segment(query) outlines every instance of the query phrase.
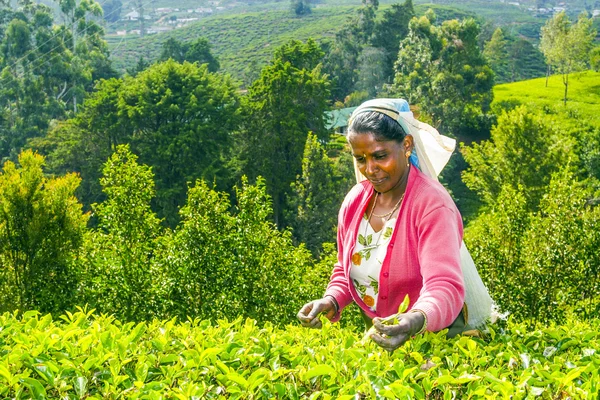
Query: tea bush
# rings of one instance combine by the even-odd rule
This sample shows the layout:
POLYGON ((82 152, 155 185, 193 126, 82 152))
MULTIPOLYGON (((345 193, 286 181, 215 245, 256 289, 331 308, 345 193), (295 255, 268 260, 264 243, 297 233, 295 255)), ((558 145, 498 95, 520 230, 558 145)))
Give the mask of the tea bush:
POLYGON ((600 360, 600 323, 575 323, 530 330, 521 324, 508 323, 507 330, 491 330, 486 338, 458 337, 447 340, 443 333, 415 337, 391 355, 370 343, 361 346, 359 334, 325 323, 323 330, 310 330, 295 326, 277 328, 268 323, 261 327, 252 319, 220 320, 215 325, 208 321, 190 320, 183 322, 168 320, 138 323, 123 323, 111 317, 82 311, 62 316, 58 321, 32 310, 22 315, 5 313, 0 319, 0 397, 27 399, 61 398, 82 399, 122 398, 135 399, 289 398, 293 399, 418 398, 440 399, 487 398, 598 399, 600 360))

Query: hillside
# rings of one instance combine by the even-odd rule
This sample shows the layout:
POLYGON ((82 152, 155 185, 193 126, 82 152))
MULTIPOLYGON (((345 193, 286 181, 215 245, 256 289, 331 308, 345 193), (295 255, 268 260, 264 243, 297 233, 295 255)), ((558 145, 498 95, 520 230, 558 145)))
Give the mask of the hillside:
MULTIPOLYGON (((256 69, 267 63, 274 49, 291 39, 305 40, 311 37, 316 39, 331 38, 356 11, 356 6, 319 6, 314 8, 310 15, 298 19, 288 10, 275 10, 211 16, 184 27, 160 34, 151 35, 141 38, 137 36, 107 36, 114 67, 121 72, 136 65, 140 57, 153 61, 159 56, 163 42, 172 37, 180 41, 190 41, 200 36, 206 37, 212 45, 212 51, 219 59, 222 71, 228 72, 237 78, 242 79, 248 68, 256 69)), ((416 14, 421 15, 430 7, 434 9, 440 21, 448 19, 475 16, 472 12, 439 5, 426 4, 415 7, 416 14)), ((378 11, 381 15, 390 5, 382 5, 378 11)))
POLYGON ((595 125, 600 127, 600 116, 598 112, 598 104, 600 104, 600 73, 589 71, 570 75, 569 80, 568 100, 565 108, 563 104, 564 88, 561 75, 554 75, 550 77, 547 88, 545 78, 541 78, 494 86, 494 104, 516 105, 521 104, 531 105, 537 108, 546 108, 567 116, 564 120, 574 124, 579 123, 582 118, 595 125))
POLYGON ((158 35, 122 39, 108 38, 114 67, 121 72, 135 65, 140 57, 154 61, 160 54, 162 43, 171 37, 181 41, 190 41, 200 36, 206 37, 212 45, 212 51, 219 59, 222 70, 239 78, 243 75, 246 68, 254 63, 259 66, 266 63, 274 49, 291 39, 299 39, 333 37, 338 29, 354 12, 354 7, 337 7, 333 8, 317 8, 309 15, 303 18, 296 18, 288 11, 268 11, 210 17, 192 25, 158 35))

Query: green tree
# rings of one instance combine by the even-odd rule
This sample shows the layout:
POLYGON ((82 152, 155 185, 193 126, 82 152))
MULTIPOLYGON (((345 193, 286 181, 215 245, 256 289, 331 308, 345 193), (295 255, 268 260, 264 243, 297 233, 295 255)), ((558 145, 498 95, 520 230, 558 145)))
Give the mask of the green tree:
POLYGON ((488 61, 490 66, 496 75, 496 82, 507 82, 509 77, 508 64, 508 56, 507 41, 505 38, 501 28, 497 28, 489 41, 485 43, 483 54, 488 61))
POLYGON ((75 118, 57 126, 50 134, 44 145, 49 152, 52 165, 60 171, 68 168, 82 173, 85 189, 89 191, 84 199, 87 204, 102 198, 96 183, 102 163, 116 148, 117 144, 130 143, 132 151, 139 155, 141 162, 152 167, 155 175, 157 192, 155 200, 156 209, 169 225, 175 226, 178 220, 178 208, 185 203, 187 184, 201 178, 212 181, 219 177, 219 184, 227 185, 230 172, 226 167, 225 157, 231 145, 231 134, 238 126, 240 121, 237 89, 229 77, 210 73, 207 66, 169 60, 163 63, 155 64, 135 77, 128 77, 100 82, 97 90, 86 101, 82 110, 75 118))
POLYGON ((164 277, 163 271, 157 268, 154 259, 159 247, 158 243, 162 232, 159 219, 151 209, 150 204, 155 193, 153 175, 150 167, 138 164, 137 158, 126 145, 120 145, 105 164, 100 182, 106 195, 106 200, 101 203, 92 205, 99 222, 98 227, 86 234, 85 251, 80 261, 83 279, 79 288, 81 301, 91 305, 101 312, 115 314, 127 320, 142 320, 160 316, 165 304, 166 296, 160 294, 164 277))
POLYGON ((310 14, 311 12, 310 2, 306 0, 291 0, 291 8, 295 14, 297 16, 301 16, 310 14))
POLYGON ((85 93, 91 89, 95 80, 116 76, 110 65, 106 43, 103 38, 103 30, 92 17, 100 11, 95 2, 62 2, 59 16, 62 20, 54 20, 51 9, 45 5, 23 0, 16 9, 2 10, 0 21, 0 158, 16 160, 17 155, 30 139, 44 136, 52 120, 63 120, 68 112, 76 110, 85 93))
POLYGON ((528 210, 535 210, 538 204, 553 172, 557 171, 566 159, 566 154, 575 158, 571 161, 576 162, 575 143, 569 134, 558 128, 558 124, 546 115, 533 113, 525 107, 521 106, 509 112, 503 112, 492 131, 490 140, 483 141, 463 148, 463 154, 470 167, 463 173, 463 180, 470 189, 476 191, 486 204, 494 204, 503 187, 510 186, 514 191, 523 188, 528 210))
POLYGON ((81 246, 88 216, 82 213, 81 205, 74 196, 74 192, 81 180, 74 174, 56 178, 47 178, 43 173, 44 157, 26 150, 18 156, 19 166, 10 161, 6 162, 0 175, 0 307, 4 310, 21 310, 34 309, 44 312, 59 313, 73 306, 76 294, 75 290, 79 276, 78 272, 74 267, 74 261, 81 246))
POLYGON ((396 72, 394 89, 397 94, 409 100, 410 104, 418 104, 423 112, 427 114, 443 133, 464 136, 473 136, 480 135, 488 129, 485 115, 489 110, 489 106, 492 99, 493 72, 480 52, 477 42, 479 27, 473 19, 445 21, 441 26, 434 26, 435 14, 428 12, 424 17, 412 19, 409 26, 409 34, 401 43, 397 61, 395 65, 396 72))
POLYGON ((240 175, 245 174, 253 179, 260 175, 265 178, 269 194, 273 200, 274 218, 278 225, 282 225, 286 198, 290 191, 290 185, 302 169, 302 153, 309 130, 323 140, 327 139, 324 114, 327 105, 326 100, 329 96, 328 83, 318 63, 323 54, 316 42, 310 39, 305 43, 294 40, 289 42, 276 51, 273 61, 263 69, 259 78, 249 89, 243 103, 244 117, 241 131, 237 136, 237 145, 233 156, 240 175))
POLYGON ((103 11, 103 16, 106 21, 110 23, 114 23, 119 21, 121 13, 122 7, 122 2, 119 0, 109 0, 102 3, 101 4, 103 11))
POLYGON ((481 274, 496 301, 502 309, 510 312, 516 319, 543 322, 561 322, 571 313, 587 318, 593 318, 598 312, 597 292, 599 288, 598 274, 600 265, 597 248, 600 244, 598 230, 593 226, 600 221, 600 208, 587 205, 590 194, 586 183, 577 179, 568 164, 548 178, 549 183, 544 189, 544 194, 537 211, 531 211, 527 204, 525 187, 514 188, 509 184, 503 186, 495 203, 471 223, 465 234, 465 238, 481 274))
POLYGON ((590 65, 593 70, 597 72, 600 72, 600 46, 595 46, 591 52, 590 53, 590 65))
POLYGON ((384 79, 383 82, 388 83, 393 80, 394 72, 394 63, 398 56, 400 42, 408 35, 408 28, 410 20, 415 16, 414 6, 412 0, 405 0, 403 4, 392 4, 391 7, 385 10, 381 19, 377 20, 371 40, 371 45, 384 51, 386 59, 384 79))
POLYGON ((337 164, 327 156, 325 149, 314 134, 308 134, 302 161, 302 172, 292 184, 292 192, 289 199, 290 216, 288 218, 293 229, 294 236, 298 242, 305 243, 307 247, 315 255, 320 253, 323 242, 336 242, 337 213, 346 193, 352 186, 354 181, 349 179, 339 169, 337 164))
POLYGON ((190 190, 187 204, 182 210, 182 223, 175 236, 173 244, 172 285, 171 299, 175 308, 174 313, 180 317, 191 316, 205 319, 234 318, 241 315, 253 318, 260 322, 286 323, 293 321, 296 312, 306 300, 322 291, 331 268, 325 275, 322 269, 313 268, 311 255, 303 246, 294 247, 288 231, 280 232, 271 221, 272 208, 263 179, 258 179, 256 185, 249 185, 246 179, 242 179, 242 185, 236 192, 237 201, 233 214, 226 194, 213 191, 201 180, 190 190))
POLYGON ((587 18, 584 14, 580 15, 576 23, 572 24, 564 11, 551 17, 542 28, 540 47, 549 65, 553 67, 555 71, 561 74, 564 87, 564 104, 566 105, 567 99, 569 74, 582 69, 586 66, 589 60, 589 55, 592 48, 596 32, 593 28, 591 19, 587 18))
POLYGON ((163 44, 162 52, 159 58, 160 62, 172 59, 178 63, 182 63, 185 61, 192 63, 207 64, 209 72, 216 72, 220 67, 218 60, 213 56, 210 50, 210 45, 207 39, 202 37, 200 37, 190 43, 183 43, 173 38, 170 38, 166 41, 163 44))

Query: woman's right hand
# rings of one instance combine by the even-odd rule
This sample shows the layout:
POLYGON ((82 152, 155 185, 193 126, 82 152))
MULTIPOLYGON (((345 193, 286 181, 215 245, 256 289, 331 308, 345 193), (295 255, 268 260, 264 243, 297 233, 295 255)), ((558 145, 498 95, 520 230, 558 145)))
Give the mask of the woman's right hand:
POLYGON ((298 313, 297 318, 301 321, 302 326, 312 328, 321 328, 322 324, 318 316, 322 313, 329 319, 331 319, 335 316, 337 308, 336 307, 335 301, 332 296, 327 296, 321 299, 312 301, 304 305, 298 313))

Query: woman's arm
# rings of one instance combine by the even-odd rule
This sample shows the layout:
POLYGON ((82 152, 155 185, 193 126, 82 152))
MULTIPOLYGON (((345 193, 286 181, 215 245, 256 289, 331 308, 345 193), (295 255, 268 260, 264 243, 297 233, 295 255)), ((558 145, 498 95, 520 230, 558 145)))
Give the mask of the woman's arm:
POLYGON ((419 297, 411 309, 423 311, 427 317, 427 331, 437 331, 443 329, 451 325, 463 307, 465 293, 463 276, 460 261, 460 249, 462 238, 462 221, 460 215, 456 209, 443 206, 437 208, 430 212, 421 219, 417 227, 418 237, 418 244, 417 249, 423 284, 419 297))

